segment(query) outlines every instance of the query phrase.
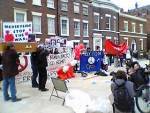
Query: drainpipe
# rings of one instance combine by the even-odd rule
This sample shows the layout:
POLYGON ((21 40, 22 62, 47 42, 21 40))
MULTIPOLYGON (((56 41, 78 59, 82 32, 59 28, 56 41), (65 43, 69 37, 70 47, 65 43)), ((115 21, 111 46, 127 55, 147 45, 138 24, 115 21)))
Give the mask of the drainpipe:
POLYGON ((59 14, 59 0, 57 0, 57 4, 56 9, 57 13, 56 11, 56 15, 57 23, 56 21, 57 25, 57 31, 56 35, 59 36, 60 36, 60 27, 59 14))

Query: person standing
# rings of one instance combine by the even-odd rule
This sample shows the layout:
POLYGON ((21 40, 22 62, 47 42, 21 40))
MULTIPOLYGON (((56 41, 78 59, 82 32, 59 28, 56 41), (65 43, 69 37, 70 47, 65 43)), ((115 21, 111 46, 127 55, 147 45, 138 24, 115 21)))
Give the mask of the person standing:
POLYGON ((37 62, 38 58, 38 48, 37 48, 36 52, 32 52, 31 55, 30 59, 31 61, 31 66, 33 74, 32 77, 32 86, 33 88, 37 88, 38 86, 37 79, 36 81, 38 74, 37 62))
POLYGON ((0 90, 1 88, 1 81, 3 80, 2 73, 2 55, 0 53, 0 90))
POLYGON ((3 74, 3 92, 4 100, 7 101, 10 99, 12 100, 12 102, 20 101, 22 99, 17 98, 16 96, 16 92, 15 77, 19 72, 18 70, 18 66, 17 62, 19 61, 19 57, 15 49, 13 44, 12 43, 8 43, 10 44, 7 44, 7 46, 3 54, 2 55, 3 74), (8 93, 8 87, 10 87, 11 99, 8 93))
POLYGON ((48 65, 47 61, 47 57, 49 54, 50 53, 46 50, 43 49, 45 48, 39 47, 38 57, 37 68, 38 66, 39 78, 39 90, 44 91, 48 91, 47 87, 46 89, 45 87, 47 79, 47 72, 46 68, 48 65))
POLYGON ((116 113, 135 113, 134 110, 134 99, 135 93, 134 86, 133 82, 127 80, 127 76, 125 72, 121 70, 118 70, 116 74, 114 75, 114 79, 112 79, 111 88, 112 94, 113 94, 111 98, 113 99, 109 99, 113 102, 111 102, 113 106, 113 112, 116 113))

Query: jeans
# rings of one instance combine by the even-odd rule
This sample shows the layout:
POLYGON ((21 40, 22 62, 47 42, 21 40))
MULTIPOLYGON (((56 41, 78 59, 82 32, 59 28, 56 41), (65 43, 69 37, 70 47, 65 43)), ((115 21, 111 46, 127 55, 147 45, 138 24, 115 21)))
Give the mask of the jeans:
POLYGON ((15 77, 14 76, 12 77, 4 77, 3 80, 3 92, 4 100, 9 100, 10 96, 9 98, 8 89, 10 87, 11 98, 13 101, 16 100, 16 90, 15 81, 15 77))
POLYGON ((33 87, 38 86, 37 80, 36 80, 38 75, 38 71, 37 66, 34 65, 30 68, 32 68, 33 75, 32 76, 32 85, 33 87))

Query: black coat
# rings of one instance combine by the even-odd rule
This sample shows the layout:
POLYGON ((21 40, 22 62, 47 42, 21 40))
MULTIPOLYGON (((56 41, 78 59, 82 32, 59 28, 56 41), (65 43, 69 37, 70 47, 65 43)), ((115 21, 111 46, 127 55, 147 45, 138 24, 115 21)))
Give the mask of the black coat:
POLYGON ((3 76, 5 77, 9 77, 17 75, 19 73, 18 69, 18 65, 17 62, 19 61, 19 57, 16 51, 12 49, 4 51, 3 55, 2 53, 2 58, 3 72, 3 76))
POLYGON ((49 54, 49 52, 45 50, 43 50, 38 53, 38 57, 37 64, 38 68, 46 68, 48 65, 47 61, 47 57, 49 54))

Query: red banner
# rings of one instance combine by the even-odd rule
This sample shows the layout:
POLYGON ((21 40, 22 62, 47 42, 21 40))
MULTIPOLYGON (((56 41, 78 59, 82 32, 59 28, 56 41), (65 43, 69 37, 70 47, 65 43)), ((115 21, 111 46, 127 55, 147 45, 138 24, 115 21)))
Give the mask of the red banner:
POLYGON ((111 54, 112 55, 119 56, 125 54, 128 48, 127 43, 126 42, 122 43, 119 45, 117 45, 114 43, 109 39, 108 38, 105 42, 105 50, 106 54, 111 54))

